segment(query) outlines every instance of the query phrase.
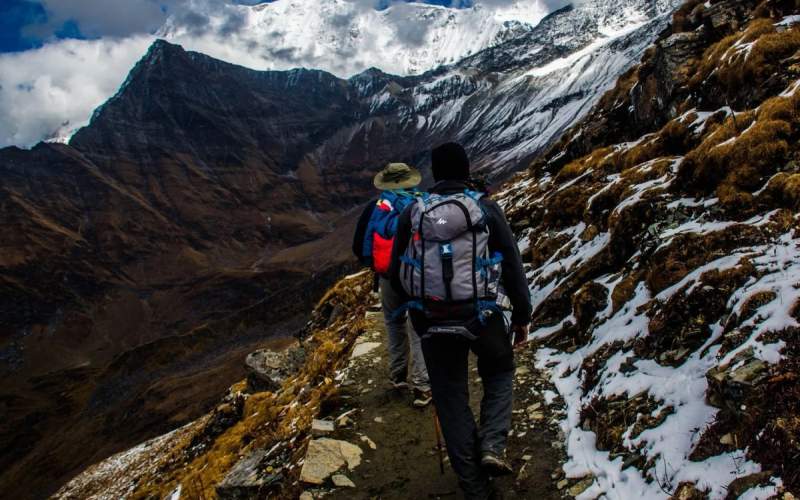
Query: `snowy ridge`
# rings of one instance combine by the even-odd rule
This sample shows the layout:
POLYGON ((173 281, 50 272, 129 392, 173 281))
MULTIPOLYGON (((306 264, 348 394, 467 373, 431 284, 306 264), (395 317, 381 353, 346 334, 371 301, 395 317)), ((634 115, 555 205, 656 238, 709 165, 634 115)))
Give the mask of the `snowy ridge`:
POLYGON ((384 10, 364 8, 361 3, 345 0, 314 2, 291 0, 278 0, 253 6, 233 5, 234 12, 220 12, 209 20, 215 28, 199 38, 181 19, 170 18, 157 35, 174 42, 223 60, 231 60, 236 53, 236 62, 258 69, 285 69, 299 66, 323 69, 344 78, 374 66, 386 72, 402 75, 418 74, 441 65, 455 63, 462 58, 510 38, 514 38, 530 31, 549 11, 541 0, 519 0, 494 6, 479 4, 465 10, 418 3, 397 3, 384 10), (236 29, 224 29, 231 18, 237 19, 236 29))
POLYGON ((370 112, 390 119, 399 126, 403 137, 417 137, 420 144, 456 139, 467 145, 477 169, 497 178, 525 164, 584 116, 622 73, 638 61, 645 50, 668 23, 672 11, 680 0, 657 1, 622 0, 614 2, 588 1, 550 15, 526 34, 484 50, 457 63, 415 77, 398 78, 372 70, 353 77, 350 81, 368 100, 370 112))

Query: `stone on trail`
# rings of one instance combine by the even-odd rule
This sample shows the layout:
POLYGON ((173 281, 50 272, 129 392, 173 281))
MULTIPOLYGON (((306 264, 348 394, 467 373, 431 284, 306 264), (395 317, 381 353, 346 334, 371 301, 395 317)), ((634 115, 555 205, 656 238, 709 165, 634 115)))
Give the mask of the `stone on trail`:
POLYGON ((331 434, 335 429, 334 421, 315 419, 313 419, 312 423, 311 432, 313 436, 318 437, 327 435, 331 434))
POLYGON ((304 463, 301 471, 300 480, 305 483, 321 485, 332 474, 346 465, 351 470, 361 464, 362 449, 356 445, 343 441, 326 438, 320 438, 309 442, 304 463))
POLYGON ((376 348, 380 347, 381 343, 377 342, 363 342, 356 345, 353 350, 351 355, 351 359, 357 358, 369 353, 376 348))
POLYGON ((590 476, 584 478, 577 483, 570 487, 568 490, 569 495, 576 497, 582 493, 591 486, 594 482, 594 477, 590 475, 590 476))
POLYGON ((354 488, 355 484, 346 476, 342 474, 335 474, 331 477, 333 484, 337 487, 347 487, 354 488))
POLYGON ((361 435, 360 439, 368 445, 372 450, 376 450, 377 446, 374 441, 372 441, 369 437, 365 435, 361 435))
POLYGON ((336 426, 341 427, 345 427, 353 423, 353 420, 349 417, 357 411, 357 408, 354 408, 343 413, 336 418, 335 421, 336 426))

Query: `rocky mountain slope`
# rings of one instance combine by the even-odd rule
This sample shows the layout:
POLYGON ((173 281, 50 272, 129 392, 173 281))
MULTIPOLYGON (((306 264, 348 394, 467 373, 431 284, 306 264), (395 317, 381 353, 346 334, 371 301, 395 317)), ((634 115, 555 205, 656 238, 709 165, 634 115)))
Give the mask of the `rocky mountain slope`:
POLYGON ((797 179, 800 30, 797 4, 782 1, 744 2, 687 2, 675 16, 673 25, 646 54, 641 64, 621 78, 595 110, 501 194, 529 264, 539 368, 549 370, 568 411, 561 425, 566 434, 569 458, 564 468, 568 476, 594 478, 584 498, 604 494, 621 498, 665 496, 727 498, 766 498, 784 489, 798 493, 798 356, 800 261, 797 179))
MULTIPOLYGON (((579 498, 792 498, 800 492, 797 464, 800 401, 798 339, 800 328, 800 237, 797 170, 800 99, 800 5, 780 0, 687 2, 637 66, 624 74, 587 117, 565 135, 562 140, 497 193, 520 239, 535 307, 529 352, 552 387, 530 386, 544 396, 545 410, 557 420, 567 453, 561 470, 576 485, 566 493, 579 498)), ((131 498, 185 491, 212 495, 238 458, 252 456, 262 490, 289 497, 299 494, 299 478, 313 417, 322 411, 344 378, 339 374, 358 335, 363 333, 369 278, 362 274, 341 282, 317 308, 306 347, 312 358, 276 392, 254 392, 221 434, 207 424, 225 408, 136 451, 137 463, 106 461, 99 469, 122 463, 115 475, 131 482, 131 498), (210 445, 192 447, 211 434, 210 445)), ((111 491, 96 467, 71 483, 62 493, 111 491)), ((234 386, 228 399, 245 387, 234 386)))
POLYGON ((553 13, 534 27, 456 63, 413 77, 394 76, 373 68, 346 80, 318 70, 252 71, 161 41, 154 43, 113 98, 96 110, 90 125, 76 133, 69 144, 41 144, 30 150, 0 149, 0 211, 3 252, 0 258, 0 346, 3 422, 0 432, 0 487, 19 496, 41 496, 90 463, 195 418, 213 404, 219 391, 244 374, 239 359, 269 337, 296 332, 312 302, 350 262, 347 249, 353 213, 372 193, 371 177, 386 161, 405 161, 424 167, 432 145, 452 138, 464 141, 481 171, 499 179, 522 165, 583 114, 641 54, 667 22, 672 0, 621 0, 615 3, 587 2, 553 13), (263 321, 235 334, 206 326, 255 307, 263 321))

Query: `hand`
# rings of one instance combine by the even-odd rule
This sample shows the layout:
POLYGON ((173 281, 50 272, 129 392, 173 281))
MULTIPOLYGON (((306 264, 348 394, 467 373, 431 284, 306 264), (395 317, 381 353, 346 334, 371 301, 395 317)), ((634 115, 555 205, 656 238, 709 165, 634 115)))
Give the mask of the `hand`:
POLYGON ((512 342, 514 349, 522 345, 528 341, 529 324, 522 325, 518 324, 511 324, 512 342))

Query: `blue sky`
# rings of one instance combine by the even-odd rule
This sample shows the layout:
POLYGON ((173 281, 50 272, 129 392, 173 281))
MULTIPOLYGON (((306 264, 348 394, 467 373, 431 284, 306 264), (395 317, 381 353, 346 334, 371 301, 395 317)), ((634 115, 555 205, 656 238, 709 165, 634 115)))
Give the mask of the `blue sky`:
MULTIPOLYGON (((128 10, 130 22, 127 26, 120 22, 119 18, 124 16, 110 16, 107 23, 103 22, 96 2, 75 0, 3 0, 0 4, 0 53, 17 52, 39 47, 48 41, 72 38, 77 39, 93 39, 108 35, 127 35, 144 32, 150 32, 159 27, 172 6, 176 4, 176 0, 127 0, 128 5, 140 7, 128 10)), ((427 0, 426 3, 464 7, 471 4, 471 0, 427 0)), ((375 0, 378 8, 385 7, 392 0, 375 0)), ((239 3, 259 3, 259 0, 235 0, 239 3)))

